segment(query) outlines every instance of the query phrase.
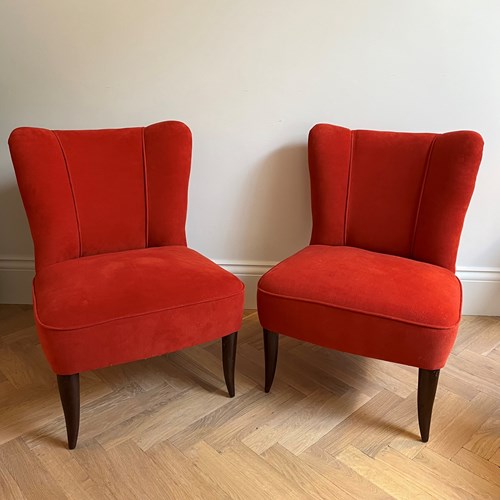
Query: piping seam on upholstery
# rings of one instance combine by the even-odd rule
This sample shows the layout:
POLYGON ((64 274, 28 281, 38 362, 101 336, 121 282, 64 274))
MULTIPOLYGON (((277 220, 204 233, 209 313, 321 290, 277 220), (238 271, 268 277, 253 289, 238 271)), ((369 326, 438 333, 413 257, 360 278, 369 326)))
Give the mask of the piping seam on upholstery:
POLYGON ((349 198, 351 179, 352 164, 354 144, 354 137, 355 131, 350 131, 350 155, 349 159, 348 172, 347 189, 345 206, 344 219, 344 246, 347 245, 347 228, 348 216, 349 198))
POLYGON ((128 315, 116 317, 108 320, 99 321, 95 323, 75 326, 61 327, 51 326, 45 323, 40 318, 36 306, 36 292, 33 284, 34 313, 38 322, 42 327, 55 331, 62 331, 79 330, 89 328, 91 328, 116 321, 125 320, 141 317, 187 307, 192 307, 208 303, 221 301, 233 298, 239 296, 244 290, 243 286, 239 292, 226 296, 217 298, 213 298, 192 303, 172 307, 168 307, 137 314, 128 315))
POLYGON ((142 145, 143 167, 144 184, 145 198, 145 248, 149 248, 149 204, 148 187, 147 166, 145 144, 145 129, 143 126, 142 131, 142 145))
POLYGON ((77 207, 76 199, 74 191, 73 184, 70 172, 66 154, 59 136, 56 131, 52 130, 52 132, 56 138, 57 141, 60 147, 61 151, 64 161, 69 183, 73 201, 75 212, 76 222, 79 241, 79 257, 83 256, 82 255, 82 242, 80 222, 77 207))
POLYGON ((298 302, 302 302, 320 305, 332 308, 351 312, 369 316, 376 317, 407 324, 439 330, 448 330, 456 327, 459 325, 461 318, 460 313, 457 321, 452 325, 448 326, 440 326, 423 323, 415 321, 406 320, 388 315, 375 313, 375 312, 364 311, 353 308, 346 307, 333 304, 322 301, 296 297, 281 294, 277 294, 263 290, 261 287, 258 287, 258 291, 273 297, 286 300, 293 300, 298 302))
POLYGON ((410 255, 413 259, 415 255, 413 255, 417 229, 422 200, 427 178, 434 146, 438 136, 437 134, 433 139, 429 148, 426 163, 419 199, 415 219, 412 241, 410 251, 410 255))

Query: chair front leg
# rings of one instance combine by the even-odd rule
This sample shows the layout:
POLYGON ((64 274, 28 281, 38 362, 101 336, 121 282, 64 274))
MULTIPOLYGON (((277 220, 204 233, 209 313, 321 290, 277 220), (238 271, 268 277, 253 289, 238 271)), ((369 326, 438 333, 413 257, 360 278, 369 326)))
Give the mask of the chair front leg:
POLYGON ((418 393, 417 400, 419 425, 422 442, 428 442, 432 412, 439 376, 440 370, 433 370, 419 369, 418 384, 418 393))
POLYGON ((222 338, 222 350, 223 368, 224 376, 228 392, 230 397, 235 397, 235 385, 234 381, 237 338, 237 331, 222 338))
POLYGON ((75 449, 77 442, 79 429, 80 415, 80 394, 79 373, 71 375, 57 375, 58 388, 65 418, 67 432, 68 444, 69 449, 75 449))
POLYGON ((265 329, 263 329, 264 346, 265 364, 265 391, 267 394, 270 390, 274 379, 276 369, 278 353, 279 341, 279 336, 278 334, 265 329))

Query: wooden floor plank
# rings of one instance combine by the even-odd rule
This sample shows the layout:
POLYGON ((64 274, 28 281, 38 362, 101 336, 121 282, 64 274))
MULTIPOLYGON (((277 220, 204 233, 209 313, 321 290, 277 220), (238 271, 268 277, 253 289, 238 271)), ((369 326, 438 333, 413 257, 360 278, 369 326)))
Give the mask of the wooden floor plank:
POLYGON ((167 441, 163 441, 154 446, 147 451, 148 456, 158 465, 162 475, 167 475, 170 481, 174 484, 176 492, 176 498, 184 498, 205 500, 209 498, 215 498, 223 500, 230 497, 199 469, 195 468, 191 460, 184 455, 174 446, 167 441))
POLYGON ((284 448, 296 455, 300 454, 314 444, 323 436, 332 431, 333 428, 346 418, 348 413, 352 413, 356 407, 361 407, 368 398, 362 394, 353 395, 352 393, 347 393, 340 397, 334 396, 329 393, 323 394, 323 398, 318 401, 315 397, 313 401, 312 396, 317 395, 319 391, 315 391, 312 395, 301 401, 298 410, 294 412, 293 419, 296 423, 292 427, 284 425, 288 430, 278 441, 284 448))
POLYGON ((278 444, 265 451, 262 455, 266 462, 270 464, 292 483, 305 492, 310 499, 329 499, 333 498, 340 499, 352 499, 354 497, 339 487, 332 481, 323 476, 312 467, 304 463, 298 458, 282 446, 278 444))
POLYGON ((8 471, 6 467, 0 467, 0 491, 4 500, 22 500, 26 498, 23 494, 19 486, 12 476, 8 471))
POLYGON ((461 448, 453 457, 451 460, 461 467, 491 483, 493 483, 500 487, 500 470, 499 466, 483 458, 464 448, 461 448))
POLYGON ((294 490, 276 472, 274 479, 278 478, 276 486, 272 484, 269 477, 261 477, 255 476, 263 467, 256 467, 255 462, 258 456, 252 457, 251 461, 242 462, 239 455, 233 461, 234 455, 223 453, 219 453, 207 444, 201 440, 195 447, 191 448, 189 456, 194 466, 203 472, 216 486, 224 491, 227 496, 236 499, 246 499, 253 500, 257 498, 269 498, 269 490, 279 493, 276 498, 285 498, 284 494, 288 494, 290 498, 299 498, 294 490))
POLYGON ((220 428, 226 428, 230 421, 243 417, 246 421, 246 415, 254 408, 259 408, 265 401, 266 395, 261 389, 255 389, 233 399, 223 406, 206 415, 187 426, 169 438, 169 442, 181 450, 186 450, 200 441, 203 441, 207 439, 220 428))
POLYGON ((43 443, 31 449, 55 481, 61 486, 65 493, 70 498, 75 498, 84 500, 98 498, 105 500, 112 500, 114 497, 105 484, 98 484, 80 464, 77 460, 77 455, 64 447, 55 447, 50 443, 43 443))
POLYGON ((458 408, 445 413, 452 415, 456 415, 456 417, 451 419, 439 435, 439 439, 432 440, 427 447, 447 458, 453 457, 463 446, 467 444, 488 418, 497 408, 500 402, 494 398, 480 392, 471 402, 462 409, 458 408))
POLYGON ((446 482, 457 486, 477 498, 481 498, 496 499, 500 498, 500 488, 494 484, 465 469, 457 464, 426 448, 425 448, 415 457, 414 461, 429 469, 440 476, 446 482))
POLYGON ((383 463, 366 455, 355 447, 349 445, 335 457, 347 466, 353 469, 360 475, 366 478, 395 498, 410 499, 429 497, 422 486, 416 483, 408 481, 406 476, 395 470, 391 470, 383 463))
POLYGON ((251 485, 259 484, 261 489, 265 491, 265 497, 272 498, 295 499, 306 499, 310 498, 309 493, 295 482, 288 479, 286 475, 276 469, 271 465, 262 457, 251 450, 240 441, 236 441, 223 452, 223 456, 242 471, 242 475, 248 480, 251 485))
POLYGON ((18 486, 24 497, 31 500, 48 499, 58 500, 67 498, 60 484, 55 480, 43 466, 39 459, 34 455, 22 440, 18 439, 10 441, 0 447, 0 469, 4 470, 14 478, 18 486))
POLYGON ((230 420, 226 426, 214 429, 206 438, 207 443, 219 451, 223 450, 227 446, 236 440, 242 440, 256 428, 260 422, 265 421, 278 411, 285 411, 295 404, 300 396, 292 387, 282 391, 276 391, 266 395, 265 399, 258 405, 249 408, 249 411, 230 420))
POLYGON ((468 492, 454 484, 444 480, 442 475, 407 457, 396 451, 391 447, 387 447, 377 454, 377 460, 386 465, 389 472, 395 470, 409 482, 419 485, 428 495, 446 500, 462 500, 471 496, 468 492))
POLYGON ((300 455, 300 460, 307 465, 340 488, 355 498, 366 498, 372 500, 381 500, 393 497, 366 478, 359 474, 352 468, 344 464, 322 449, 318 448, 314 449, 310 448, 300 455))
POLYGON ((500 446, 500 403, 499 401, 495 411, 474 434, 468 442, 463 447, 482 457, 488 460, 498 453, 500 446))
POLYGON ((392 425, 389 417, 392 410, 403 401, 400 397, 387 391, 382 390, 377 395, 370 399, 362 406, 353 411, 350 415, 328 433, 317 441, 313 446, 325 449, 328 452, 335 455, 362 435, 366 435, 366 443, 377 441, 377 436, 381 436, 385 439, 388 425, 392 425))

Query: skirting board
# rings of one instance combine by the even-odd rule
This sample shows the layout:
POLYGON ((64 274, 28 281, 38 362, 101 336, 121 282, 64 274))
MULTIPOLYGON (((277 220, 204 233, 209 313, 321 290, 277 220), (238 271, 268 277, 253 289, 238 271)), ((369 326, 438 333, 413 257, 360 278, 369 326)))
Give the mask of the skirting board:
MULTIPOLYGON (((463 308, 463 315, 470 315, 500 316, 500 268, 459 267, 457 274, 462 283, 464 297, 463 308)), ((0 258, 0 304, 27 304, 32 302, 31 291, 31 284, 34 273, 34 261, 30 258, 0 258)), ((217 263, 240 278, 245 283, 246 289, 245 307, 249 309, 256 308, 256 291, 259 278, 275 263, 254 261, 238 262, 218 261, 217 263)))

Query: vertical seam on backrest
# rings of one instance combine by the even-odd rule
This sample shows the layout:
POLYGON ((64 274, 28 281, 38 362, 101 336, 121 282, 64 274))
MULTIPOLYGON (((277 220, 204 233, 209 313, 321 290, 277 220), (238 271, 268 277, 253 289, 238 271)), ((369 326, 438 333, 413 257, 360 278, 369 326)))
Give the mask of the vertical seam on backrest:
POLYGON ((355 131, 350 131, 350 153, 348 169, 348 173, 347 188, 345 208, 344 215, 344 245, 348 244, 347 243, 347 229, 348 217, 349 199, 351 179, 352 162, 353 158, 354 141, 354 137, 355 131))
POLYGON ((433 139, 430 145, 426 161, 426 164, 423 178, 421 188, 415 219, 413 234, 410 251, 410 257, 413 258, 414 246, 415 244, 416 234, 422 201, 429 169, 433 150, 435 143, 437 139, 438 135, 436 135, 433 139))
POLYGON ((142 145, 143 167, 144 182, 145 210, 145 247, 148 248, 149 246, 149 204, 148 187, 147 166, 145 146, 145 129, 143 126, 142 131, 142 145))
POLYGON ((82 257, 82 244, 81 229, 78 212, 75 194, 72 180, 70 172, 66 154, 60 138, 56 132, 52 130, 52 134, 53 133, 60 147, 61 151, 64 161, 69 183, 74 206, 78 234, 79 242, 79 257, 82 257))

